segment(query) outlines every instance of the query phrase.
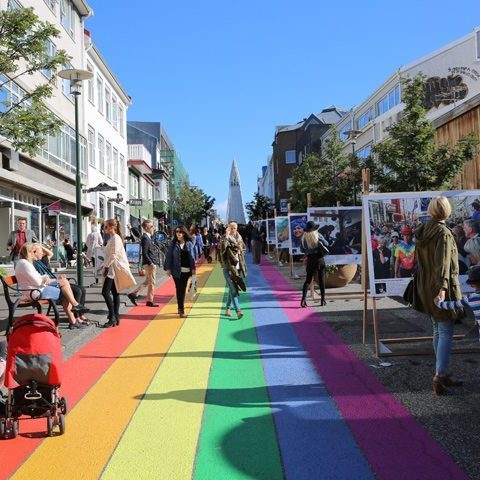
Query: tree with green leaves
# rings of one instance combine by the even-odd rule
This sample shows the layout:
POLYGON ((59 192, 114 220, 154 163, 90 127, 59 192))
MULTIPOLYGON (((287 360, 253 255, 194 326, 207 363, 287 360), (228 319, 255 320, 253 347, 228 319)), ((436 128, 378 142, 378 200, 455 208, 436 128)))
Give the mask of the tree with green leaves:
POLYGON ((257 192, 253 195, 253 200, 249 202, 245 205, 248 216, 250 220, 258 220, 262 219, 274 209, 274 205, 272 201, 267 197, 257 192))
POLYGON ((402 99, 405 104, 400 120, 388 128, 389 135, 383 142, 376 145, 372 150, 378 154, 378 167, 373 172, 375 176, 374 183, 378 185, 378 190, 385 192, 394 192, 431 190, 452 188, 451 180, 460 172, 465 162, 473 158, 478 150, 479 141, 478 136, 471 134, 460 139, 455 146, 437 145, 435 141, 435 130, 426 116, 427 112, 423 105, 425 94, 425 78, 421 73, 414 77, 403 80, 402 99))
POLYGON ((329 138, 325 141, 321 156, 317 154, 311 154, 306 156, 303 163, 293 172, 292 206, 295 211, 304 211, 307 206, 307 193, 311 193, 313 206, 334 206, 339 202, 343 205, 351 205, 354 187, 358 182, 358 173, 361 167, 359 159, 350 157, 344 154, 344 145, 339 136, 336 126, 331 125, 329 138))
POLYGON ((203 214, 203 218, 205 219, 206 223, 211 210, 213 207, 215 203, 216 199, 204 193, 203 214))
POLYGON ((13 148, 34 156, 38 148, 44 144, 46 135, 57 133, 62 123, 43 103, 52 96, 58 70, 71 59, 64 50, 48 52, 47 45, 50 40, 58 37, 60 32, 53 24, 41 21, 31 8, 19 8, 17 9, 0 11, 0 135, 10 140, 13 148), (35 82, 29 81, 34 87, 19 96, 10 95, 6 87, 19 80, 34 74, 35 82), (41 72, 45 75, 35 75, 41 72))
POLYGON ((205 195, 203 191, 196 187, 191 187, 188 182, 184 181, 181 187, 178 194, 175 199, 175 210, 181 222, 185 225, 189 226, 200 221, 204 213, 205 195))

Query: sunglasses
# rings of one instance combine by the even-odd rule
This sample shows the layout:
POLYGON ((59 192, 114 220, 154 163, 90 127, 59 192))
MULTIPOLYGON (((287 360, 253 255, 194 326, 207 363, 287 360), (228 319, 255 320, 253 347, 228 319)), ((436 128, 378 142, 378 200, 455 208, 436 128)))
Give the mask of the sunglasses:
POLYGON ((183 233, 183 231, 181 230, 176 230, 175 233, 183 233))

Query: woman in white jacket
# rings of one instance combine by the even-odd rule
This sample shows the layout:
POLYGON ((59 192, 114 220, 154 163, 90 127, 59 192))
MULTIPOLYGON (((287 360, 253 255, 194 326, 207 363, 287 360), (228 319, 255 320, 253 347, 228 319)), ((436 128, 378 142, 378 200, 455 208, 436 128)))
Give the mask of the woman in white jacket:
POLYGON ((20 289, 25 291, 24 296, 30 300, 28 291, 39 290, 41 299, 49 299, 61 302, 68 319, 70 323, 69 328, 81 328, 84 326, 83 322, 75 317, 74 313, 82 314, 88 312, 88 309, 78 303, 75 299, 69 282, 65 276, 58 276, 57 279, 38 273, 33 264, 33 261, 36 257, 37 251, 42 249, 41 245, 37 243, 27 243, 22 246, 19 255, 20 259, 15 266, 15 274, 20 289))
POLYGON ((104 232, 110 236, 108 243, 105 247, 104 272, 104 281, 102 291, 108 310, 108 322, 103 325, 107 328, 117 326, 120 324, 119 314, 120 300, 119 292, 129 288, 136 284, 130 269, 124 246, 119 222, 115 219, 111 219, 104 222, 104 232))

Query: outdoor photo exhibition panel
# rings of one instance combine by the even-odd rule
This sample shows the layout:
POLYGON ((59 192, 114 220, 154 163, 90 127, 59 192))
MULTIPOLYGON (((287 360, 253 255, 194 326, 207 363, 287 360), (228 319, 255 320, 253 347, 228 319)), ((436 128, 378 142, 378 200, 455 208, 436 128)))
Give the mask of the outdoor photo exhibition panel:
POLYGON ((308 219, 315 222, 319 227, 319 231, 328 242, 330 254, 324 258, 326 263, 332 265, 362 264, 362 207, 358 207, 314 207, 308 208, 308 219))
POLYGON ((276 245, 276 235, 275 222, 275 218, 267 219, 267 241, 269 245, 276 245))
POLYGON ((467 293, 472 290, 465 282, 467 278, 466 272, 470 266, 476 264, 480 258, 467 254, 463 248, 466 242, 480 231, 480 190, 467 190, 463 191, 390 193, 386 194, 371 194, 363 197, 363 206, 366 224, 366 234, 370 292, 373 297, 402 296, 416 268, 415 241, 414 231, 421 224, 430 218, 427 212, 430 199, 442 195, 447 197, 452 207, 452 214, 447 220, 447 224, 454 232, 459 252, 460 282, 463 293, 467 293))
POLYGON ((288 215, 289 223, 289 233, 291 241, 289 249, 289 253, 293 255, 300 255, 301 253, 300 247, 302 238, 308 219, 308 213, 291 213, 288 215))
POLYGON ((278 249, 290 248, 289 247, 290 242, 289 237, 289 233, 288 216, 277 216, 275 219, 276 244, 278 249))

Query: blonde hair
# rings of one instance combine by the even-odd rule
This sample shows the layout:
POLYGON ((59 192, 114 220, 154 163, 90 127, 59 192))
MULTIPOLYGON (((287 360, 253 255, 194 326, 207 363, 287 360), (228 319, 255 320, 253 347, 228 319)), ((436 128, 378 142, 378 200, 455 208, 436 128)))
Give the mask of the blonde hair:
POLYGON ((19 254, 19 258, 27 260, 31 262, 33 258, 33 254, 32 252, 34 245, 34 243, 28 242, 24 244, 20 250, 19 254))
POLYGON ((122 234, 120 222, 116 219, 109 219, 104 222, 104 228, 109 227, 114 227, 114 229, 115 233, 119 235, 123 242, 123 234, 122 234))
POLYGON ((448 200, 445 196, 439 196, 432 199, 429 204, 427 212, 430 216, 436 220, 442 221, 447 219, 451 215, 452 209, 450 204, 448 200))
POLYGON ((303 236, 302 237, 302 244, 307 246, 309 249, 313 249, 317 247, 319 242, 319 234, 317 230, 313 230, 315 231, 308 232, 304 232, 303 236))

